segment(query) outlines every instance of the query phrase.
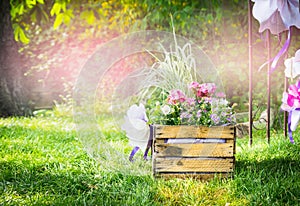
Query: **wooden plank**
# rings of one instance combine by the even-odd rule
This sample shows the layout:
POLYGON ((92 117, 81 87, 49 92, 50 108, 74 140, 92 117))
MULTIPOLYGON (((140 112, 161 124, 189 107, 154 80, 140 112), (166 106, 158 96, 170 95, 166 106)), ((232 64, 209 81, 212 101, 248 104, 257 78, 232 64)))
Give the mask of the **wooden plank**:
POLYGON ((166 179, 166 180, 175 178, 186 179, 193 179, 206 181, 209 180, 216 178, 224 178, 233 177, 233 174, 231 173, 211 173, 207 174, 203 173, 183 173, 156 173, 158 174, 154 174, 156 178, 162 178, 166 179))
POLYGON ((234 151, 233 144, 231 143, 215 144, 217 143, 195 144, 170 144, 164 143, 160 144, 156 143, 154 147, 155 156, 156 158, 161 157, 169 156, 178 157, 233 157, 234 153, 234 151))
POLYGON ((161 172, 233 172, 233 166, 234 158, 218 159, 209 158, 205 159, 193 158, 155 158, 153 166, 155 166, 154 169, 154 173, 161 172))
POLYGON ((156 139, 165 138, 217 138, 230 139, 234 139, 234 126, 224 126, 206 127, 202 126, 184 125, 154 125, 155 129, 155 135, 154 135, 156 139))

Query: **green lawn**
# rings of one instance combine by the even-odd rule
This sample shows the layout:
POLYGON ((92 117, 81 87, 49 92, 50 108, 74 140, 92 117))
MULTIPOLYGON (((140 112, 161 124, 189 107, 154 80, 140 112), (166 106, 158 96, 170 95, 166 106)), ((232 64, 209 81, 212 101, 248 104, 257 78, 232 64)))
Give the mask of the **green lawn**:
MULTIPOLYGON (((266 144, 264 132, 254 131, 254 140, 253 147, 249 148, 247 139, 237 139, 236 165, 234 179, 222 180, 215 179, 209 182, 202 182, 190 179, 184 180, 177 179, 167 180, 155 179, 150 175, 128 175, 102 170, 100 165, 90 158, 77 138, 75 128, 71 118, 65 118, 48 115, 31 118, 14 118, 0 119, 0 205, 173 205, 231 205, 300 205, 300 140, 299 135, 295 135, 296 145, 290 144, 288 140, 284 138, 281 131, 277 134, 272 130, 271 145, 266 144)), ((114 131, 115 135, 122 136, 122 134, 114 131)))

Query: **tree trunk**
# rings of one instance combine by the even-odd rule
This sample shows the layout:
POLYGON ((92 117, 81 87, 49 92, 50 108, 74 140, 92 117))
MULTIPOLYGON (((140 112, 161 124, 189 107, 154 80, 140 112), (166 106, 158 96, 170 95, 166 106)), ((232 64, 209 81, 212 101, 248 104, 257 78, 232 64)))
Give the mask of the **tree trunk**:
POLYGON ((14 39, 14 35, 11 22, 10 9, 10 0, 0 0, 0 116, 4 117, 9 116, 19 116, 28 115, 30 112, 27 101, 26 97, 24 81, 24 74, 21 61, 22 61, 21 56, 18 51, 18 46, 14 39))

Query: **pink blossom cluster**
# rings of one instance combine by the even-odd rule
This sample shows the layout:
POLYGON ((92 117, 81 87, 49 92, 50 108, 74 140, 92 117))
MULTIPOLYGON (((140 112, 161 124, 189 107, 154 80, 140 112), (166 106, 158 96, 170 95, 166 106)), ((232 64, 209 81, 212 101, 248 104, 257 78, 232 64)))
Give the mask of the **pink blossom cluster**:
POLYGON ((214 93, 216 90, 216 85, 213 83, 208 83, 200 84, 197 82, 193 82, 189 85, 189 89, 192 89, 198 98, 207 97, 211 97, 214 93))
POLYGON ((181 90, 177 89, 175 90, 171 90, 169 95, 167 99, 168 103, 174 105, 178 103, 182 103, 186 101, 187 97, 186 96, 181 90))
POLYGON ((153 110, 154 118, 153 122, 158 122, 161 124, 166 124, 175 125, 186 124, 205 125, 209 126, 214 125, 223 125, 228 124, 234 122, 233 112, 225 98, 225 94, 221 92, 216 92, 217 90, 215 83, 206 83, 200 84, 197 82, 193 82, 187 85, 189 92, 186 93, 179 89, 174 89, 170 91, 166 99, 163 100, 167 102, 165 102, 156 106, 153 110), (160 114, 162 112, 162 116, 155 114, 160 114), (160 111, 157 113, 157 109, 160 111))
POLYGON ((300 82, 297 83, 299 84, 294 84, 289 86, 288 92, 285 92, 283 95, 283 103, 282 108, 287 111, 289 111, 296 108, 300 108, 300 82))
POLYGON ((292 107, 295 108, 300 108, 300 89, 295 85, 291 85, 289 88, 288 96, 287 100, 287 104, 292 107))
MULTIPOLYGON (((210 97, 215 93, 216 89, 216 85, 213 83, 208 83, 200 84, 197 82, 193 82, 187 87, 190 89, 194 92, 197 98, 210 97)), ((173 90, 171 90, 169 95, 167 99, 168 103, 172 105, 179 103, 187 102, 189 106, 190 105, 193 105, 195 102, 195 100, 196 99, 187 97, 181 90, 177 89, 173 90)), ((222 96, 224 95, 220 94, 218 95, 222 96)))

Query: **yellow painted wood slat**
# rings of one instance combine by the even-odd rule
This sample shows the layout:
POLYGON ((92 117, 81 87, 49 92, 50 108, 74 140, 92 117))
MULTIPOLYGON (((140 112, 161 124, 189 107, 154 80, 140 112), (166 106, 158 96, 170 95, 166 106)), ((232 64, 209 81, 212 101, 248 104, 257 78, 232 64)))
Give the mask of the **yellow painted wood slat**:
POLYGON ((154 173, 165 172, 233 172, 233 164, 234 160, 233 158, 221 159, 208 159, 186 158, 156 158, 155 162, 154 163, 155 168, 154 169, 154 173))
POLYGON ((160 125, 155 125, 155 137, 156 139, 165 138, 217 138, 230 139, 234 139, 234 136, 235 130, 234 126, 224 126, 206 127, 202 126, 184 125, 174 125, 170 126, 160 125))
POLYGON ((156 158, 161 157, 169 156, 178 157, 231 157, 235 154, 234 153, 233 143, 226 143, 218 144, 214 143, 196 144, 171 144, 163 143, 161 144, 155 144, 155 154, 156 158))

